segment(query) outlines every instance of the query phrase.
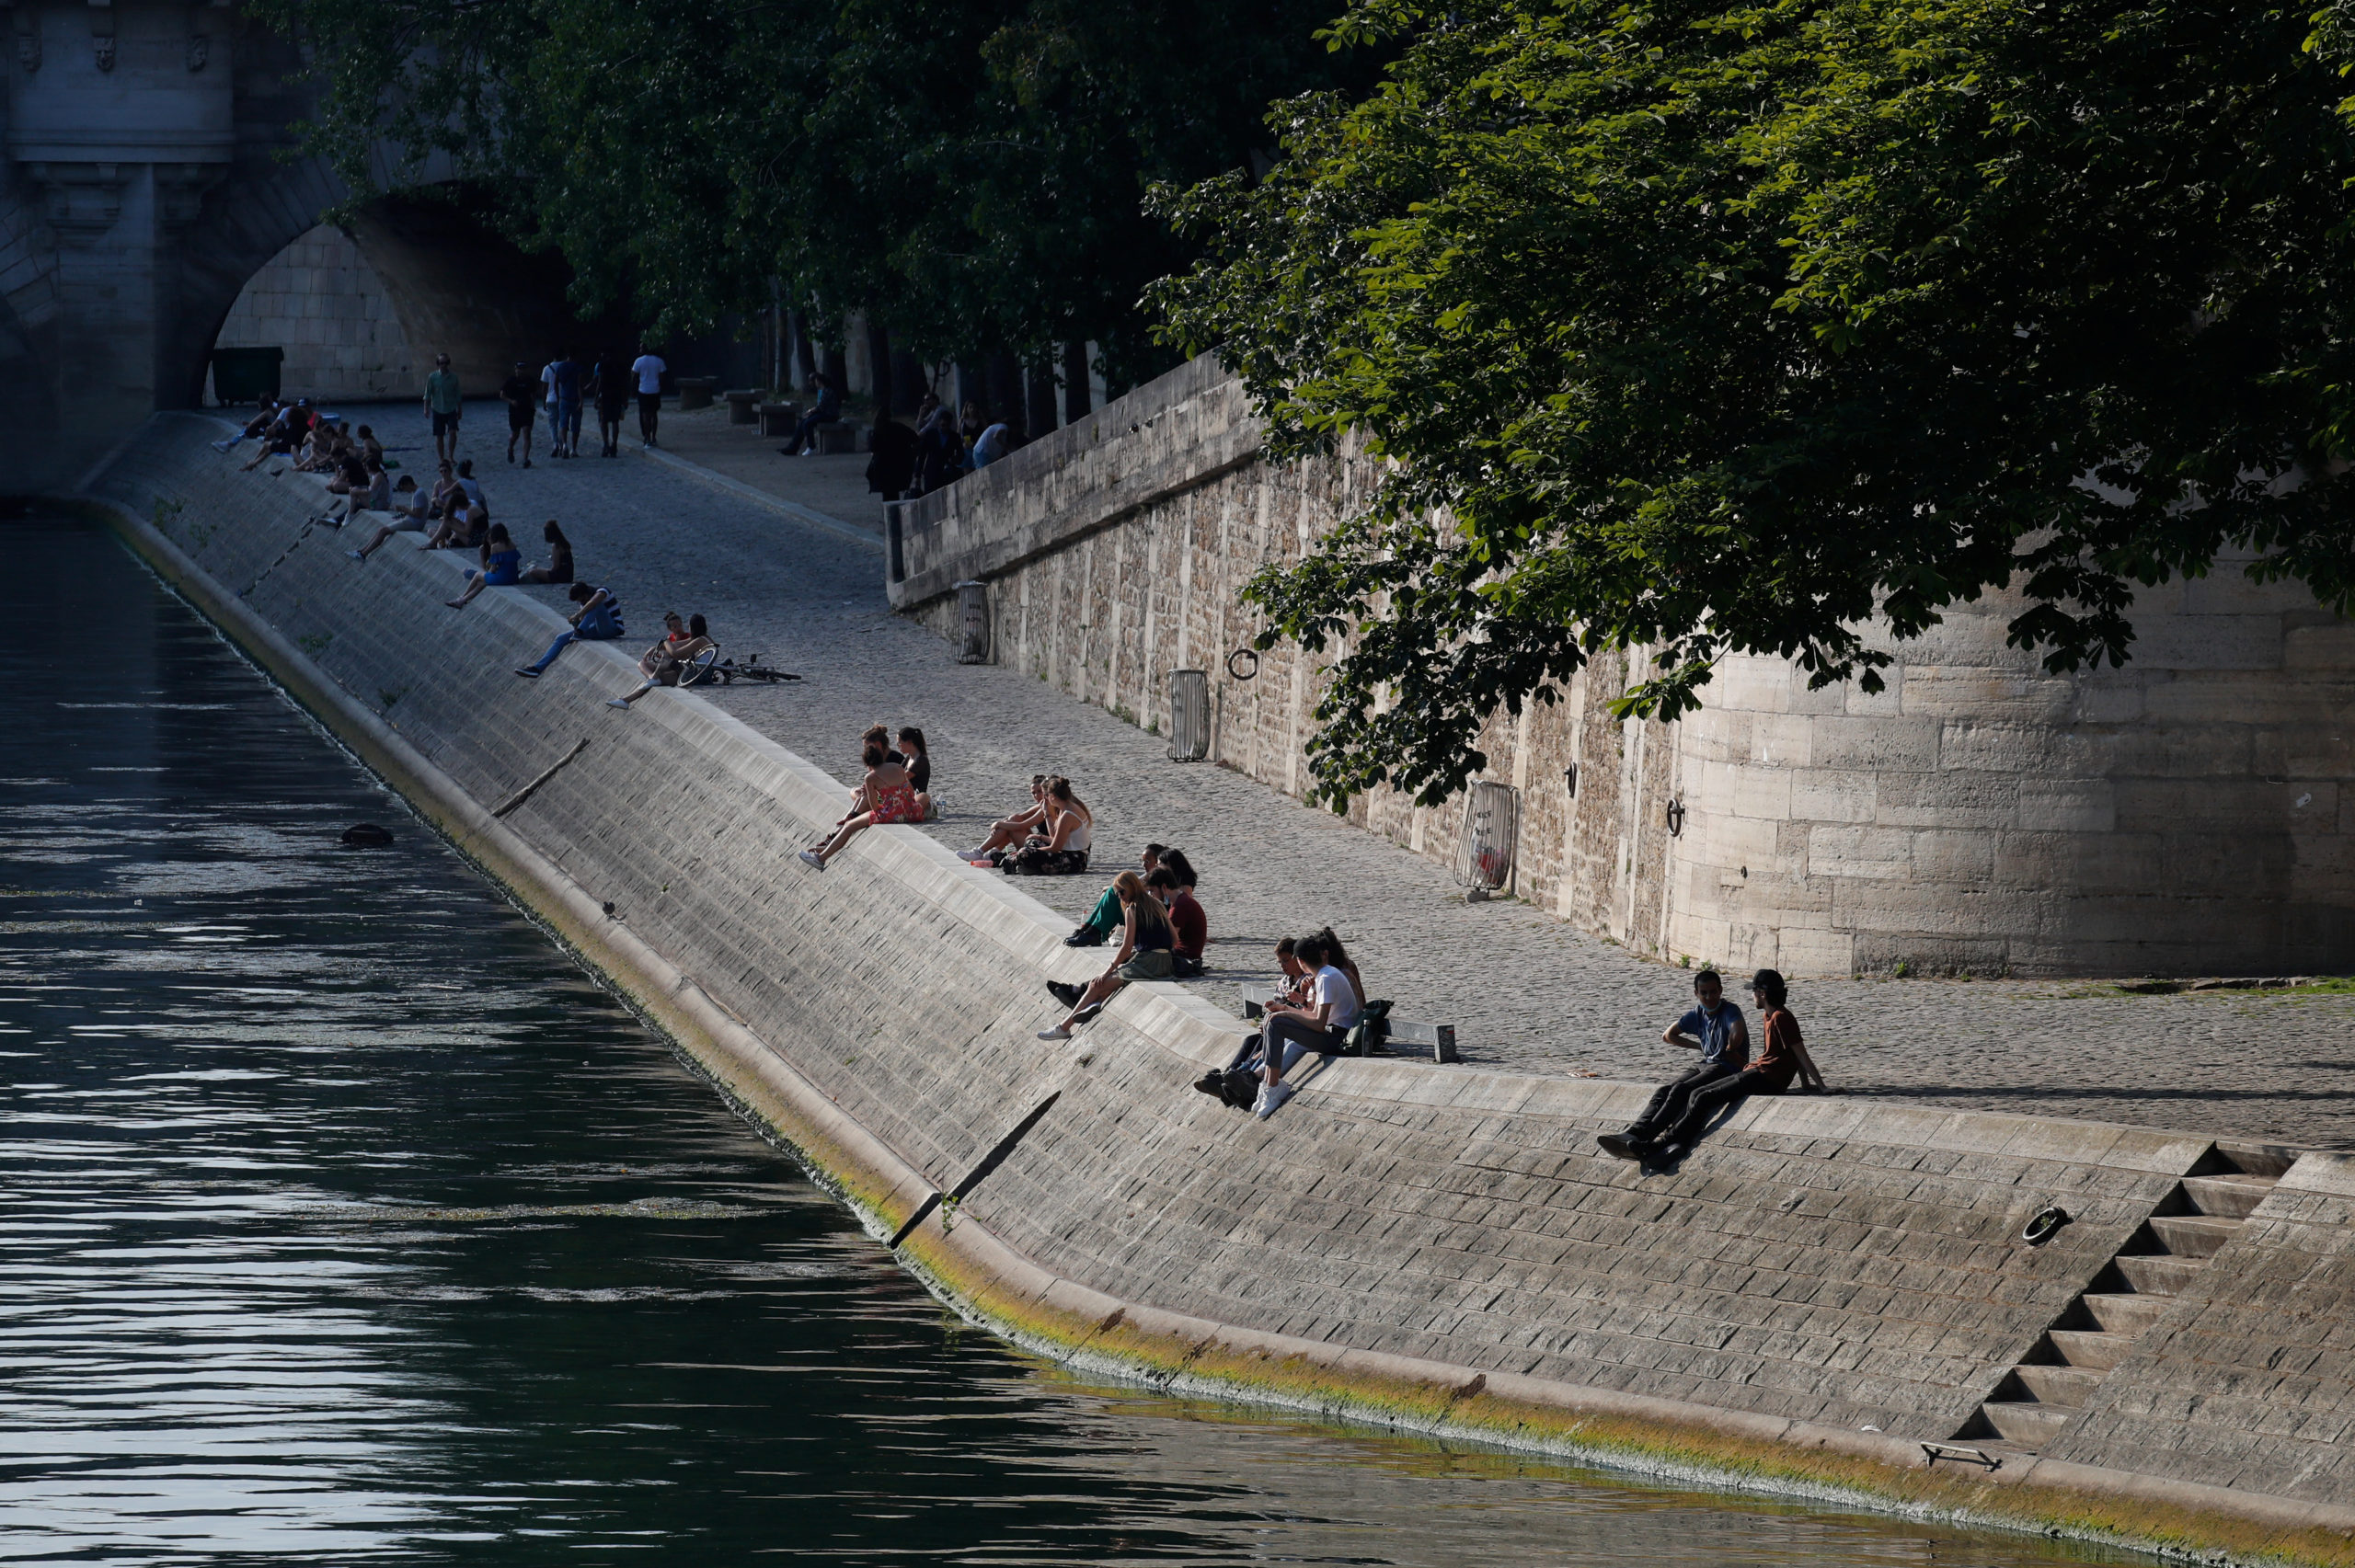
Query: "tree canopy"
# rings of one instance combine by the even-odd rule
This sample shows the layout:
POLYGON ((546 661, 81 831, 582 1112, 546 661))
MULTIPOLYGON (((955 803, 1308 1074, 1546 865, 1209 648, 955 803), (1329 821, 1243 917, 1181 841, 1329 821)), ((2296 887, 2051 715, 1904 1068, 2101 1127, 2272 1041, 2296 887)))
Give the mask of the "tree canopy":
POLYGON ((1265 119, 1271 99, 1340 86, 1366 67, 1312 36, 1330 9, 1319 0, 262 0, 265 17, 310 46, 324 93, 308 136, 362 195, 453 174, 488 185, 519 239, 564 253, 586 306, 626 303, 661 330, 708 331, 725 314, 766 306, 773 276, 821 324, 863 309, 902 346, 947 358, 1011 351, 1040 359, 1051 342, 1097 341, 1114 381, 1135 381, 1169 361, 1139 303, 1146 282, 1190 261, 1200 251, 1143 209, 1149 185, 1196 182, 1273 152, 1265 119), (371 153, 385 143, 401 150, 389 165, 371 153))
POLYGON ((1611 647, 1647 653, 1618 711, 1672 716, 1694 706, 1717 660, 1735 650, 1793 658, 1816 681, 1880 686, 1876 617, 1901 639, 2006 585, 2025 597, 2009 635, 2059 672, 2130 656, 2134 589, 2208 570, 2226 549, 2262 551, 2253 576, 2302 580, 2341 612, 2355 584, 2349 223, 2355 145, 2340 109, 2344 29, 2336 14, 2220 0, 1675 0, 1460 4, 1360 0, 1331 36, 1396 55, 1378 92, 1302 95, 1275 116, 1283 155, 1263 179, 1231 173, 1159 200, 1209 257, 1153 291, 1177 344, 1220 348, 1268 417, 1278 452, 1314 452, 1351 433, 1390 465, 1373 501, 1293 567, 1265 571, 1251 589, 1279 635, 1338 652, 1311 755, 1318 794, 1334 802, 1384 783, 1435 802, 1486 763, 1474 742, 1490 713, 1555 697, 1590 656, 1611 647))

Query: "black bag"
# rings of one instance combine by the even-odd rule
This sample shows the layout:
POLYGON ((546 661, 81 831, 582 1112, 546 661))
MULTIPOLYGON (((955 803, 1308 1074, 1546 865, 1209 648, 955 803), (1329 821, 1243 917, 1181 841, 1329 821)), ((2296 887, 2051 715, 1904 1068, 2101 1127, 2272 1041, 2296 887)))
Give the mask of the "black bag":
POLYGON ((1393 1004, 1387 999, 1365 1001, 1358 1022, 1345 1036, 1344 1050, 1349 1056, 1366 1057, 1381 1053, 1387 1037, 1386 1020, 1393 1004))

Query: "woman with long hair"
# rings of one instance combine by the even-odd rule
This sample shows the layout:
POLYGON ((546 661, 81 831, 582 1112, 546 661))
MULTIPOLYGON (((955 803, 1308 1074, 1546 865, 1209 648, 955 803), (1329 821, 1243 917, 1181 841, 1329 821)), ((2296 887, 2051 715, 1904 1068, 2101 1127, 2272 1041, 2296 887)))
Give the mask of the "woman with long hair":
POLYGON ((869 739, 864 743, 863 761, 867 772, 853 800, 854 811, 824 846, 802 851, 798 858, 819 870, 825 870, 830 858, 840 852, 856 834, 872 825, 919 822, 913 789, 899 757, 880 741, 869 739))
POLYGON ((1046 841, 1027 843, 1005 864, 1009 874, 1045 876, 1085 873, 1092 842, 1093 811, 1077 796, 1069 779, 1059 775, 1047 779, 1044 796, 1046 841))
POLYGON ((1070 1013, 1062 1022, 1038 1034, 1041 1040, 1069 1040, 1073 1026, 1132 979, 1167 979, 1172 973, 1171 954, 1175 936, 1165 910, 1134 871, 1122 871, 1113 883, 1123 905, 1123 939, 1110 964, 1074 1001, 1070 1013))

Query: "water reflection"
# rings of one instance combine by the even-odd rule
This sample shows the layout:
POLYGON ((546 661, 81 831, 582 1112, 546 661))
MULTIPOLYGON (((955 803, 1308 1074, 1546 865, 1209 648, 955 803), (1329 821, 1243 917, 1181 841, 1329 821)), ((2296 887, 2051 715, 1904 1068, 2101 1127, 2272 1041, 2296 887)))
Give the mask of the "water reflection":
POLYGON ((101 536, 61 524, 19 529, 0 611, 19 626, 67 619, 94 632, 70 687, 19 647, 0 688, 0 1559, 189 1565, 404 1558, 445 1562, 745 1562, 773 1556, 867 1562, 2021 1563, 2056 1560, 2038 1543, 1634 1486, 1486 1455, 1086 1387, 955 1323, 670 1056, 101 536), (391 850, 343 850, 335 836, 359 818, 395 826, 391 850))

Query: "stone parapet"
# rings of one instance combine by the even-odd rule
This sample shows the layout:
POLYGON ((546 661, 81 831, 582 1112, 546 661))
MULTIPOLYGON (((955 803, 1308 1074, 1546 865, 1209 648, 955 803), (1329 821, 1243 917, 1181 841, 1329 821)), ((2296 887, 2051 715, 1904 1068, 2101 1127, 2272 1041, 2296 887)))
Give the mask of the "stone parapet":
MULTIPOLYGON (((319 498, 312 479, 239 475, 204 445, 212 422, 163 416, 94 485, 125 536, 435 822, 628 993, 883 1234, 999 1153, 969 1197, 912 1230, 902 1257, 961 1310, 1028 1344, 1104 1370, 1715 1480, 2039 1525, 2094 1538, 2261 1549, 2320 1562, 2354 1558, 2355 1482, 2327 1422, 2266 1434, 2263 1465, 2177 1451, 2123 1394, 2047 1459, 2014 1454, 1996 1471, 1928 1463, 1918 1443, 1950 1438, 2213 1149, 2199 1137, 1879 1102, 1775 1099, 1745 1105, 1675 1172, 1649 1173, 1598 1155, 1592 1135, 1626 1122, 1646 1086, 1374 1060, 1331 1060, 1269 1122, 1235 1115, 1186 1087, 1233 1048, 1238 1024, 1179 986, 1133 985, 1074 1046, 1036 1040, 1039 979, 1086 974, 1049 911, 910 830, 871 830, 821 875, 791 858, 839 814, 845 792, 815 768, 692 694, 658 693, 625 714, 601 701, 635 682, 628 647, 579 645, 536 683, 509 673, 558 629, 555 590, 492 589, 459 616, 442 607, 463 563, 397 540, 364 567, 343 558, 344 537, 305 524, 319 498), (2041 1246, 2020 1238, 2028 1216, 2058 1202, 2074 1219, 2041 1246)), ((2171 1422, 2244 1386, 2267 1289, 2346 1242, 2333 1162, 2311 1157, 2234 1244, 2251 1258, 2167 1313, 2150 1337, 2168 1345, 2214 1318, 2223 1358, 2186 1343, 2164 1374, 2171 1422)), ((2355 1374, 2318 1356, 2306 1404, 2345 1403, 2355 1374)), ((2344 1304, 2312 1297, 2317 1324, 2344 1304)))

